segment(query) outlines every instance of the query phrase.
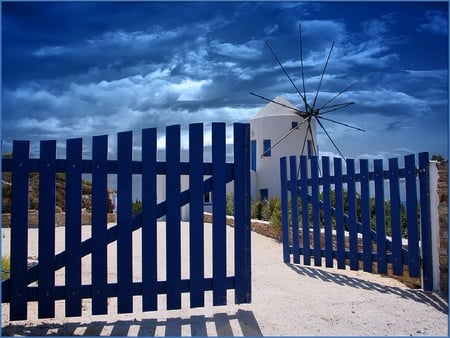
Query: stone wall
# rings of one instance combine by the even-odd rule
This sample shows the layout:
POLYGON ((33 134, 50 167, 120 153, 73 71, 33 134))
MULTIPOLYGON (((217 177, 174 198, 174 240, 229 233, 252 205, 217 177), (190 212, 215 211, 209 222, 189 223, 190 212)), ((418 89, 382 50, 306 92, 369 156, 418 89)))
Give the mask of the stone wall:
POLYGON ((448 161, 441 161, 437 163, 437 167, 439 176, 437 190, 439 198, 438 212, 439 214, 439 236, 440 240, 439 257, 440 283, 440 290, 444 295, 448 295, 448 223, 448 161))
MULTIPOLYGON (((255 232, 274 239, 279 241, 281 239, 280 234, 276 232, 276 231, 272 226, 270 222, 252 219, 251 222, 251 230, 255 232)), ((204 222, 207 223, 212 223, 212 214, 210 213, 205 212, 204 215, 204 222)), ((234 226, 234 217, 232 216, 226 216, 226 224, 230 226, 234 226)))
MULTIPOLYGON (((36 210, 28 212, 28 224, 30 228, 38 227, 39 212, 36 210)), ((55 215, 55 222, 56 226, 65 226, 65 212, 56 212, 55 215)), ((2 227, 10 227, 11 223, 11 213, 2 213, 2 227)), ((87 212, 83 210, 82 215, 82 225, 91 225, 91 213, 87 212)), ((107 223, 116 223, 116 214, 110 213, 107 217, 107 223)))

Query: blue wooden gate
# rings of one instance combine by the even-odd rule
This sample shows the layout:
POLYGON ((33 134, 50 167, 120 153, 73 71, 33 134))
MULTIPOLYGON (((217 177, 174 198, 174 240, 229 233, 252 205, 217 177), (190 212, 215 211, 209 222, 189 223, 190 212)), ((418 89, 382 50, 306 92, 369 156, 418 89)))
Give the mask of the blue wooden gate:
POLYGON ((423 290, 433 290, 429 204, 428 153, 419 153, 417 167, 415 154, 404 156, 404 168, 399 168, 399 160, 395 158, 389 159, 386 170, 382 159, 375 159, 372 166, 367 159, 359 159, 359 173, 355 167, 355 159, 345 160, 345 173, 343 160, 337 157, 333 159, 334 174, 331 173, 330 157, 322 157, 320 167, 318 156, 300 156, 300 162, 296 156, 289 157, 289 165, 286 156, 280 159, 283 244, 283 261, 288 263, 292 254, 294 263, 299 264, 302 255, 304 265, 310 265, 312 257, 316 266, 322 266, 322 257, 326 267, 333 267, 335 260, 339 269, 345 269, 348 264, 351 270, 361 269, 371 273, 375 262, 377 273, 386 274, 390 264, 394 275, 402 275, 406 266, 410 277, 423 277, 423 290))
POLYGON ((12 172, 11 239, 11 265, 10 278, 2 282, 2 303, 10 303, 10 320, 27 320, 27 302, 38 301, 38 318, 50 318, 55 316, 55 300, 65 300, 66 316, 81 316, 83 299, 92 299, 92 314, 108 314, 108 297, 117 297, 118 313, 133 313, 133 296, 142 296, 142 311, 158 310, 158 294, 167 294, 167 309, 179 309, 182 305, 182 293, 190 293, 190 307, 201 307, 205 305, 205 291, 212 290, 214 305, 225 305, 227 301, 227 289, 234 289, 235 303, 249 303, 251 299, 249 148, 249 124, 234 124, 234 163, 226 162, 226 127, 224 123, 212 123, 212 163, 205 163, 203 159, 204 141, 204 124, 190 124, 189 129, 189 162, 180 162, 180 125, 166 127, 166 162, 157 161, 157 128, 142 129, 142 161, 132 160, 133 132, 118 133, 117 160, 108 160, 108 136, 95 136, 92 140, 92 159, 82 159, 82 139, 67 139, 65 159, 56 159, 56 141, 41 141, 39 159, 29 158, 29 141, 14 141, 12 158, 2 158, 2 170, 12 172), (27 265, 29 173, 39 172, 39 263, 30 269, 27 265), (64 173, 66 177, 65 251, 55 255, 55 173, 64 173), (234 244, 234 276, 227 275, 226 218, 226 183, 234 181, 235 211, 234 244), (210 191, 213 195, 212 254, 213 276, 209 277, 204 274, 205 255, 204 245, 203 196, 210 191), (92 174, 92 237, 81 241, 81 212, 82 174, 92 174), (180 208, 189 203, 190 213, 189 236, 189 279, 181 279, 180 208), (166 280, 157 280, 157 219, 166 215, 166 280), (107 175, 117 175, 117 224, 107 228, 107 175), (134 281, 132 267, 132 232, 142 228, 142 281, 134 281), (117 241, 117 283, 107 283, 107 244, 117 241), (132 211, 132 175, 142 175, 142 213, 133 216, 132 211), (92 283, 84 286, 81 279, 82 257, 92 254, 92 283), (157 204, 157 175, 166 175, 166 200, 157 204), (65 285, 55 285, 55 271, 65 267, 65 285), (189 189, 181 192, 180 175, 189 175, 189 189))

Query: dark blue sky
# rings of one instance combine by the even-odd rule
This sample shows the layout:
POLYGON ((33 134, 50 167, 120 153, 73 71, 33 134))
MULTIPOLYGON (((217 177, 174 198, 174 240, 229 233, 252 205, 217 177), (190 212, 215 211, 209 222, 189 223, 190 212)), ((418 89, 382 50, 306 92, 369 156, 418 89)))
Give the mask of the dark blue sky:
MULTIPOLYGON (((298 25, 302 24, 304 70, 308 100, 313 99, 331 43, 335 42, 318 99, 320 105, 354 82, 358 83, 337 99, 335 103, 355 101, 356 105, 328 114, 330 118, 366 129, 364 133, 328 122, 323 122, 328 132, 345 155, 351 157, 386 157, 424 151, 448 157, 448 2, 200 2, 135 2, 2 2, 2 135, 4 152, 10 150, 12 139, 56 139, 62 143, 67 138, 117 133, 128 130, 140 131, 143 127, 160 127, 180 123, 224 121, 229 123, 247 121, 267 103, 248 93, 253 92, 271 98, 281 95, 300 107, 303 103, 264 43, 266 39, 299 88, 301 84, 298 25)), ((323 154, 338 154, 322 130, 318 130, 318 143, 323 154)))

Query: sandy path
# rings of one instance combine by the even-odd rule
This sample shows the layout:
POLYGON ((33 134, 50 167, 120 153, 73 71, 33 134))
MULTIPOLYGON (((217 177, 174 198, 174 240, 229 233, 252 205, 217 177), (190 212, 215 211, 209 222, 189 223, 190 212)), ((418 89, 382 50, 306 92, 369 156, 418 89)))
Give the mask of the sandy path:
MULTIPOLYGON (((90 301, 84 300, 82 317, 64 318, 64 301, 57 301, 57 318, 51 320, 43 319, 37 320, 37 304, 29 304, 29 317, 27 321, 10 323, 8 317, 8 304, 2 304, 2 335, 72 335, 185 336, 195 335, 204 336, 228 336, 257 335, 272 336, 289 335, 293 336, 316 335, 448 335, 448 303, 436 294, 410 289, 393 279, 369 273, 286 264, 282 263, 282 247, 280 243, 252 231, 252 278, 253 298, 251 304, 233 305, 233 291, 228 292, 230 306, 211 307, 212 292, 206 292, 206 307, 198 309, 165 310, 165 296, 159 296, 160 311, 141 313, 140 297, 135 297, 134 314, 118 315, 115 310, 116 299, 109 299, 110 314, 103 316, 90 316, 90 301)), ((134 281, 140 280, 140 231, 135 231, 134 236, 134 281)), ((37 229, 30 229, 30 256, 37 255, 37 229)), ((83 259, 83 281, 90 282, 90 261, 88 256, 83 259)), ((2 255, 9 251, 9 229, 3 229, 2 244, 2 255)), ((57 252, 64 249, 63 228, 57 228, 57 252)), ((108 267, 110 283, 115 280, 114 262, 108 267)), ((227 228, 228 245, 232 246, 233 228, 227 228)), ((164 264, 160 261, 158 275, 161 280, 165 275, 164 264)), ((111 244, 108 250, 112 262, 115 256, 115 244, 111 244)), ((83 237, 87 239, 90 235, 90 226, 83 226, 83 237)), ((64 279, 62 270, 56 273, 56 281, 62 283, 64 279)), ((183 263, 182 276, 188 276, 188 265, 183 263)), ((208 277, 211 270, 211 263, 207 260, 205 272, 208 277)), ((229 272, 233 271, 233 258, 228 256, 229 272)), ((186 244, 182 249, 184 259, 188 260, 188 252, 186 244)), ((159 235, 164 236, 164 222, 159 224, 159 235)), ((205 225, 206 239, 210 235, 210 225, 205 225)), ((183 304, 189 304, 188 295, 183 295, 183 304)), ((210 246, 205 244, 205 250, 210 252, 210 246)), ((183 223, 183 230, 187 231, 188 226, 183 223)), ((157 250, 165 250, 161 245, 157 250)))

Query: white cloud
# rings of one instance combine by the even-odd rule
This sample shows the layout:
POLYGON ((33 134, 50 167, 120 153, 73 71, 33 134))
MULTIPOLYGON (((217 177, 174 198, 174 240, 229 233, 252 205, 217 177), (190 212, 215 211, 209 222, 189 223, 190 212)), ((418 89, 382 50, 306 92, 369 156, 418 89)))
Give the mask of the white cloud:
POLYGON ((252 40, 242 44, 234 44, 226 42, 220 42, 214 39, 211 43, 211 50, 216 53, 224 56, 228 56, 239 59, 257 59, 261 56, 263 45, 262 41, 252 40))
POLYGON ((314 49, 321 47, 318 49, 323 49, 326 45, 330 46, 332 41, 338 42, 343 40, 347 37, 346 27, 345 23, 337 21, 329 20, 317 20, 309 20, 301 21, 302 29, 302 37, 306 39, 306 38, 310 38, 317 43, 313 45, 309 46, 309 48, 314 49))
POLYGON ((417 31, 422 32, 426 32, 430 33, 434 35, 444 35, 448 34, 448 16, 446 13, 439 11, 428 11, 424 13, 425 20, 426 22, 422 24, 418 27, 417 31))
POLYGON ((52 46, 48 47, 42 47, 32 54, 38 57, 56 56, 65 54, 69 53, 73 50, 72 49, 65 46, 52 46))
POLYGON ((190 79, 184 79, 179 83, 173 83, 169 87, 179 94, 178 101, 191 100, 200 100, 203 87, 212 84, 212 79, 204 80, 200 80, 198 81, 190 79))

